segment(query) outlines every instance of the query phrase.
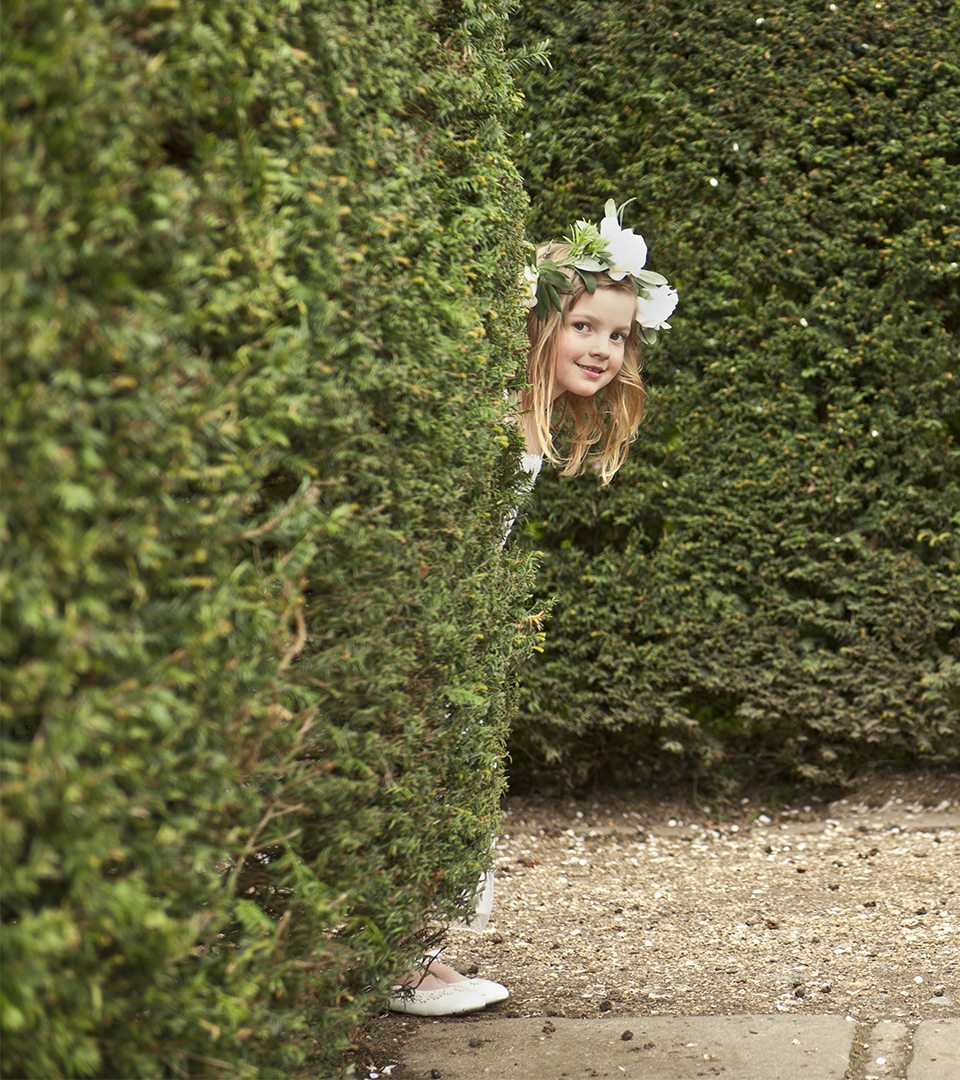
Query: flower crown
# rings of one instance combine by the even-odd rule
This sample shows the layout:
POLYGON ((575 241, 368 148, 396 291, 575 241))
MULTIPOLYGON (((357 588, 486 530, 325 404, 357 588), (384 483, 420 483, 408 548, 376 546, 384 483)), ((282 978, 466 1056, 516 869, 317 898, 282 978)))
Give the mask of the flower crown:
POLYGON ((669 287, 666 278, 644 268, 648 249, 643 237, 621 227, 622 213, 632 199, 618 207, 613 199, 606 201, 600 228, 578 219, 566 241, 572 249, 561 261, 543 257, 538 263, 536 249, 529 254, 523 272, 523 282, 527 290, 523 303, 541 319, 546 318, 551 306, 562 311, 559 291, 570 292, 574 287, 561 268, 571 267, 578 273, 590 295, 596 291, 596 273, 605 272, 616 282, 629 275, 636 282, 638 289, 636 318, 641 340, 652 345, 657 341, 657 329, 671 329, 667 321, 678 304, 678 291, 669 287))

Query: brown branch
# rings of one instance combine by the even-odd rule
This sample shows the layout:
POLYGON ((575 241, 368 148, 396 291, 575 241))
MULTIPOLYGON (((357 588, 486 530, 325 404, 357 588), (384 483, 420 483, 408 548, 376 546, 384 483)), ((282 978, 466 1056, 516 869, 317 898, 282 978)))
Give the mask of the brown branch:
POLYGON ((290 500, 277 515, 258 527, 224 539, 222 543, 231 543, 256 539, 273 529, 283 521, 300 503, 309 498, 315 498, 319 493, 319 486, 314 484, 299 496, 290 500))
POLYGON ((297 635, 295 639, 285 650, 279 666, 278 671, 284 671, 302 651, 307 641, 307 628, 300 604, 293 609, 297 627, 297 635))
POLYGON ((521 620, 517 620, 515 624, 518 630, 528 630, 534 628, 540 631, 544 619, 546 616, 546 611, 542 611, 528 616, 521 620))

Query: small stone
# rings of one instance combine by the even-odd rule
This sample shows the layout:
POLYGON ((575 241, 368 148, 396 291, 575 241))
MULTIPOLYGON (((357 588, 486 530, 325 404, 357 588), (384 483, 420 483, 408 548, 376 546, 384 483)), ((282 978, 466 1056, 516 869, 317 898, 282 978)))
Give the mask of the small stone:
POLYGON ((634 1037, 634 1033, 630 1030, 625 1030, 620 1037, 622 1041, 631 1041, 634 1037))

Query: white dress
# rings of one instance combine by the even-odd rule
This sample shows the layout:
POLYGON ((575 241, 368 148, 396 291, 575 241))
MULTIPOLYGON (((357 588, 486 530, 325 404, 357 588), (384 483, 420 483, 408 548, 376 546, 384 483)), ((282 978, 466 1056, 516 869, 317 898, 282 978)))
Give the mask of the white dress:
MULTIPOLYGON (((452 924, 453 928, 469 930, 476 933, 484 932, 493 908, 495 874, 493 870, 488 870, 481 875, 473 899, 473 912, 467 920, 459 921, 452 924)), ((526 452, 521 458, 521 468, 529 475, 517 486, 517 494, 521 499, 526 497, 533 489, 542 466, 543 456, 526 452)), ((519 511, 519 506, 511 510, 509 517, 505 524, 504 536, 500 546, 502 550, 508 538, 519 511)))
MULTIPOLYGON (((541 454, 525 453, 521 457, 520 463, 522 470, 528 474, 528 478, 521 481, 517 487, 517 494, 522 499, 531 493, 534 487, 542 466, 543 458, 541 454)), ((514 524, 520 508, 515 506, 511 511, 505 524, 503 540, 501 544, 501 548, 505 545, 514 524)))

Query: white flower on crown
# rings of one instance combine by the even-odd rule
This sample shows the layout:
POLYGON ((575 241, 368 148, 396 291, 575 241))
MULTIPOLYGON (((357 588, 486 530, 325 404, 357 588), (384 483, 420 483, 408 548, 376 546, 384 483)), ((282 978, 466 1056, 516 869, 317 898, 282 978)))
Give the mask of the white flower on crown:
POLYGON ((524 264, 521 285, 524 290, 522 301, 525 307, 532 309, 537 306, 537 291, 539 280, 539 275, 536 269, 528 264, 524 264))
POLYGON ((634 276, 645 266, 647 255, 647 246, 643 237, 634 233, 633 229, 623 229, 620 224, 614 200, 609 200, 605 207, 605 215, 601 223, 599 231, 605 242, 605 247, 611 258, 611 268, 607 271, 612 279, 618 281, 629 275, 634 276))
POLYGON ((638 296, 636 318, 640 326, 652 329, 670 329, 670 325, 667 321, 677 306, 679 297, 676 289, 670 288, 667 284, 657 286, 648 286, 644 291, 649 294, 649 298, 642 295, 638 296))

